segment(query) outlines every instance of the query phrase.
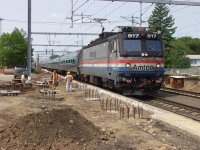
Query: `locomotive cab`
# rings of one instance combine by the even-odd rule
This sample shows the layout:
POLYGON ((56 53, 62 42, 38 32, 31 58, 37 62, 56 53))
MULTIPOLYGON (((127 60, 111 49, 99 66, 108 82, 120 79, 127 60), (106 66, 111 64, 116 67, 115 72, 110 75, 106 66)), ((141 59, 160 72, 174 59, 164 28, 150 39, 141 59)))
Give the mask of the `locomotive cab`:
POLYGON ((163 80, 164 69, 163 54, 163 46, 161 34, 157 33, 146 32, 143 27, 141 32, 139 28, 139 30, 130 32, 130 30, 124 30, 121 35, 118 36, 118 41, 115 49, 111 51, 116 53, 116 60, 117 64, 115 64, 117 72, 116 82, 116 87, 126 95, 143 95, 153 91, 157 91, 161 87, 163 80), (118 56, 117 54, 118 51, 118 56))
POLYGON ((160 33, 154 33, 148 32, 141 30, 143 31, 129 32, 123 32, 122 36, 121 37, 121 41, 120 56, 123 57, 129 56, 130 57, 134 56, 143 57, 163 57, 163 46, 162 37, 160 33))

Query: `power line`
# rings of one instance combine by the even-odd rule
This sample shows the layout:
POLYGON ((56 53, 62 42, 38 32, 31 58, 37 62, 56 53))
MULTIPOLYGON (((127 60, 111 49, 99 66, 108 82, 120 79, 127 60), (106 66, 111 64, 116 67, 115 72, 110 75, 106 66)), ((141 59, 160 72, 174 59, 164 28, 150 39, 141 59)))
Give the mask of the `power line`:
POLYGON ((104 16, 103 18, 106 18, 107 17, 116 11, 127 3, 128 2, 124 2, 124 3, 113 10, 104 16))
POLYGON ((74 2, 74 8, 75 6, 78 1, 79 0, 76 0, 75 4, 74 2))
POLYGON ((184 15, 182 15, 178 17, 175 18, 180 20, 183 19, 184 19, 189 16, 196 14, 200 14, 200 12, 192 12, 192 13, 182 16, 184 15))
POLYGON ((58 51, 52 50, 46 50, 48 51, 45 50, 41 51, 43 50, 39 51, 33 51, 36 53, 47 53, 58 52, 67 53, 67 51, 62 51, 56 50, 58 51))
POLYGON ((194 30, 193 30, 185 32, 177 33, 177 35, 182 35, 195 32, 200 31, 200 29, 196 29, 194 30))
MULTIPOLYGON (((181 27, 181 29, 184 28, 191 27, 195 26, 200 25, 200 22, 198 23, 186 26, 181 27)), ((177 29, 180 30, 180 28, 177 29)))
MULTIPOLYGON (((32 21, 32 24, 62 24, 60 25, 65 24, 71 24, 69 23, 55 22, 48 22, 36 21, 32 21)), ((27 21, 21 20, 5 19, 4 18, 5 21, 12 22, 25 23, 27 23, 27 21)))
POLYGON ((90 2, 92 3, 83 11, 81 12, 84 13, 93 5, 94 0, 90 2))
POLYGON ((39 46, 52 47, 50 46, 57 47, 82 47, 84 45, 63 45, 59 44, 55 45, 47 44, 32 44, 32 46, 39 46))
MULTIPOLYGON (((72 10, 70 10, 65 17, 61 25, 60 26, 58 31, 60 31, 62 28, 64 24, 64 23, 71 11, 72 10)), ((68 30, 70 28, 69 26, 68 30)), ((73 5, 73 4, 72 3, 72 5, 73 5)))
POLYGON ((108 3, 110 4, 107 4, 100 9, 96 11, 93 15, 94 17, 96 15, 103 10, 109 6, 112 2, 108 3))
POLYGON ((190 6, 186 6, 184 7, 173 11, 170 13, 174 13, 184 9, 189 7, 190 6))
MULTIPOLYGON (((106 15, 102 18, 102 19, 107 17, 116 11, 120 8, 128 2, 126 2, 124 3, 111 11, 106 15)), ((94 25, 90 26, 90 27, 86 29, 86 32, 89 28, 90 29, 94 27, 98 25, 94 25)), ((111 3, 113 2, 109 3, 109 6, 111 3)), ((101 26, 100 25, 100 27, 101 27, 101 26)), ((84 40, 85 40, 85 39, 84 38, 84 40)))
POLYGON ((33 32, 30 34, 36 34, 40 35, 38 34, 43 35, 41 34, 46 35, 82 35, 95 36, 100 34, 96 33, 65 33, 51 32, 33 32))
POLYGON ((119 1, 126 2, 133 2, 148 3, 155 3, 166 4, 181 5, 196 6, 200 6, 200 2, 192 1, 188 2, 190 1, 183 1, 169 0, 100 0, 103 1, 116 1, 121 2, 119 1))
POLYGON ((75 12, 87 3, 89 0, 86 0, 86 1, 79 6, 79 7, 72 11, 75 12))

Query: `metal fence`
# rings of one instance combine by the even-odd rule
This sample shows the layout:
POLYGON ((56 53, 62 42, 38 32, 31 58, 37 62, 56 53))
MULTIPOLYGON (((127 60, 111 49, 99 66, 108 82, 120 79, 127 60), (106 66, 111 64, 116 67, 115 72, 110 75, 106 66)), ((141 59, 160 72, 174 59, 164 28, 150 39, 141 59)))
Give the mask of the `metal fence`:
POLYGON ((185 75, 183 74, 188 75, 196 75, 200 76, 200 67, 195 67, 193 68, 184 69, 174 68, 166 68, 165 70, 165 74, 174 75, 182 75, 180 74, 185 75))

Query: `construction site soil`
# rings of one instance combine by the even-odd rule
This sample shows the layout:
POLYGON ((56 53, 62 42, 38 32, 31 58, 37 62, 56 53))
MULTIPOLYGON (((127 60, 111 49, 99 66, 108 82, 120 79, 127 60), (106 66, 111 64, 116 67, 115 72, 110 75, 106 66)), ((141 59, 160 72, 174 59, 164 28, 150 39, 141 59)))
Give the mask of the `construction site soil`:
MULTIPOLYGON (((44 149, 55 150, 117 150, 184 150, 196 150, 200 149, 200 139, 198 137, 160 121, 152 119, 151 116, 145 116, 140 120, 136 115, 136 118, 120 118, 119 113, 106 111, 101 110, 100 103, 98 100, 92 101, 85 100, 85 96, 84 93, 76 89, 72 92, 65 92, 65 81, 60 81, 57 88, 58 92, 56 99, 44 98, 40 98, 38 87, 34 86, 30 89, 18 96, 0 96, 0 150, 40 150, 44 149)), ((33 75, 33 80, 39 80, 42 78, 50 77, 50 74, 42 73, 33 75)), ((7 76, 2 76, 0 81, 8 81, 7 76)))

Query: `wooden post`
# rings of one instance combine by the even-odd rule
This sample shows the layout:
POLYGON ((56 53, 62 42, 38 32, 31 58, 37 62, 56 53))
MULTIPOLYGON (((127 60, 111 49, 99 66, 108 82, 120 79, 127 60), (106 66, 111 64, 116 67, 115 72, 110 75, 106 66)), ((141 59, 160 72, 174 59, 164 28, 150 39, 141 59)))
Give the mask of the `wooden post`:
POLYGON ((112 99, 109 99, 110 105, 110 111, 111 113, 112 105, 112 99))
POLYGON ((127 112, 127 117, 129 120, 129 116, 130 108, 127 104, 126 106, 127 112))
POLYGON ((91 96, 91 89, 89 89, 88 96, 89 100, 91 96))
POLYGON ((108 97, 106 100, 106 112, 108 109, 108 97))
POLYGON ((136 111, 135 113, 135 108, 133 104, 132 108, 133 116, 135 120, 135 115, 136 111))
POLYGON ((117 106, 116 99, 114 99, 114 107, 116 113, 117 106))
POLYGON ((138 117, 140 120, 140 108, 138 104, 138 117))
POLYGON ((143 118, 143 105, 141 108, 141 118, 143 118))
POLYGON ((126 106, 122 105, 122 118, 124 118, 124 115, 125 107, 126 106))

